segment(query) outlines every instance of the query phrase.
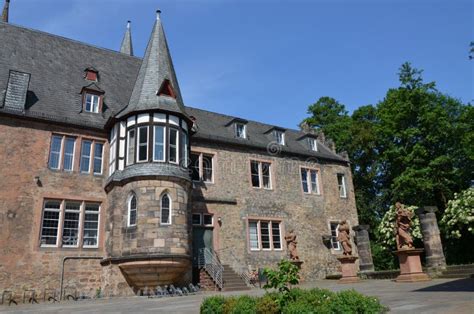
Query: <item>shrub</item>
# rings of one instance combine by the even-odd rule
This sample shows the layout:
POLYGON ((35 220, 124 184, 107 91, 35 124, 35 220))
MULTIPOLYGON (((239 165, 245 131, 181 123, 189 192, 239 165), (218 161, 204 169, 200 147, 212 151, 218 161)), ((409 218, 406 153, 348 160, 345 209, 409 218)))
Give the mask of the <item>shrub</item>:
POLYGON ((280 313, 279 307, 276 302, 277 296, 273 294, 267 293, 262 297, 257 300, 256 306, 256 310, 257 314, 276 314, 280 313))
POLYGON ((474 187, 465 190, 460 193, 455 193, 453 200, 448 201, 448 205, 440 222, 441 227, 445 233, 447 238, 451 238, 460 239, 463 233, 467 234, 468 233, 474 234, 474 187))
POLYGON ((354 313, 385 313, 388 309, 379 303, 377 298, 365 296, 353 290, 346 290, 338 293, 332 298, 322 306, 321 312, 325 312, 337 314, 354 313))
POLYGON ((385 270, 389 270, 398 269, 398 265, 397 258, 390 250, 388 250, 379 244, 374 242, 370 242, 374 266, 376 271, 385 270))
POLYGON ((256 313, 256 299, 249 296, 244 295, 236 299, 235 307, 231 310, 229 312, 225 312, 225 314, 251 314, 256 313))
POLYGON ((200 313, 205 314, 223 314, 223 307, 226 300, 224 297, 220 296, 213 296, 211 297, 205 298, 202 304, 201 303, 200 313))
POLYGON ((281 260, 278 265, 278 270, 267 269, 269 268, 264 269, 264 273, 268 279, 267 283, 264 287, 265 289, 272 288, 277 289, 280 294, 278 298, 275 300, 278 304, 280 308, 282 307, 289 301, 290 297, 289 293, 291 285, 295 285, 299 283, 299 268, 287 260, 281 260))

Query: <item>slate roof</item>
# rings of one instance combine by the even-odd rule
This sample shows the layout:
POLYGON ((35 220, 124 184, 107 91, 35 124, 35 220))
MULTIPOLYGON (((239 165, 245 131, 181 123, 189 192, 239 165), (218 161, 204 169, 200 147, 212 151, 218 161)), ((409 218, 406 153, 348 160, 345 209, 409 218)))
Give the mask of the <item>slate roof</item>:
MULTIPOLYGON (((32 117, 50 121, 55 121, 88 128, 104 129, 108 119, 122 110, 129 103, 142 61, 141 59, 115 51, 97 47, 62 37, 35 30, 0 22, 0 112, 16 115, 32 117), (5 92, 8 83, 10 70, 31 73, 25 110, 13 110, 4 106, 5 92), (92 83, 84 79, 84 70, 92 66, 99 71, 100 80, 94 85, 105 92, 104 100, 105 110, 102 114, 87 113, 82 111, 81 89, 92 83)), ((241 145, 264 149, 274 140, 270 131, 275 126, 189 107, 183 107, 188 116, 195 116, 198 128, 192 139, 197 140, 208 140, 235 145, 241 145), (244 121, 247 126, 247 139, 235 138, 232 121, 244 121)), ((318 143, 318 152, 311 151, 303 137, 307 134, 296 130, 285 129, 285 145, 280 148, 282 153, 297 154, 313 157, 323 158, 344 162, 344 159, 320 143, 318 143)), ((164 49, 169 54, 166 42, 161 41, 160 52, 164 49)), ((159 36, 164 39, 164 33, 159 22, 159 36)), ((176 79, 174 88, 179 92, 176 79)), ((140 85, 139 80, 135 86, 140 85)))
POLYGON ((141 59, 114 51, 96 47, 58 36, 6 23, 0 22, 0 111, 16 114, 35 117, 87 127, 98 128, 103 128, 106 122, 113 112, 116 113, 127 104, 141 63, 141 59), (14 70, 31 74, 25 112, 15 112, 3 107, 5 94, 10 70, 14 70), (104 114, 96 114, 83 112, 81 89, 92 83, 84 79, 84 70, 89 67, 93 67, 99 71, 100 80, 96 84, 99 88, 105 91, 104 100, 104 114))
POLYGON ((187 117, 177 79, 160 17, 158 10, 157 17, 145 53, 130 99, 126 108, 117 115, 118 119, 130 113, 155 109, 160 109, 178 113, 187 117), (161 96, 156 94, 166 79, 169 81, 174 91, 175 97, 161 96))
POLYGON ((133 56, 133 47, 131 33, 131 23, 132 22, 128 21, 127 24, 126 32, 125 32, 121 45, 120 52, 128 55, 133 56))

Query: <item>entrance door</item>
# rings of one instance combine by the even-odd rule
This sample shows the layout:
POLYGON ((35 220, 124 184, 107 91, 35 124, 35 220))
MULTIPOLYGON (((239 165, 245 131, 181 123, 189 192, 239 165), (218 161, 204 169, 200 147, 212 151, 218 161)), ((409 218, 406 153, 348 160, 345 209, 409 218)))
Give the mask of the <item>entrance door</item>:
POLYGON ((196 266, 198 265, 198 261, 199 253, 200 249, 205 248, 213 249, 213 229, 211 228, 195 227, 193 229, 193 257, 194 265, 196 266))

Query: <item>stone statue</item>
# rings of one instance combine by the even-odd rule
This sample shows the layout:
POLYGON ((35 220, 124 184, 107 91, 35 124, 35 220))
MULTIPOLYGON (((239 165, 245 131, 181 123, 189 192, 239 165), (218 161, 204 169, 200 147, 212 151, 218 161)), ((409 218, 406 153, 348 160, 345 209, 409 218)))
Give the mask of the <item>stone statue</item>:
POLYGON ((290 259, 294 261, 299 261, 299 255, 298 257, 296 246, 297 246, 296 235, 294 232, 294 230, 290 230, 290 232, 285 235, 285 239, 287 243, 287 245, 290 255, 290 259))
POLYGON ((348 256, 352 255, 352 247, 350 239, 350 229, 349 225, 346 220, 343 220, 339 225, 338 229, 338 233, 337 240, 341 243, 343 250, 343 255, 347 255, 348 256))
POLYGON ((410 234, 410 228, 412 220, 413 213, 405 209, 403 204, 399 202, 395 203, 396 209, 396 237, 397 249, 413 249, 413 240, 410 234))

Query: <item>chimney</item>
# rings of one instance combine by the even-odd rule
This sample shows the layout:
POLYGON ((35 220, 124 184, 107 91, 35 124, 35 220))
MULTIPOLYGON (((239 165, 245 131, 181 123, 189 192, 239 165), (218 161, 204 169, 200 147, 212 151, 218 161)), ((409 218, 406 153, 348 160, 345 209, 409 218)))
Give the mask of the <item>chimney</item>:
POLYGON ((9 17, 9 6, 10 0, 5 0, 5 2, 2 14, 2 22, 8 23, 9 17))

